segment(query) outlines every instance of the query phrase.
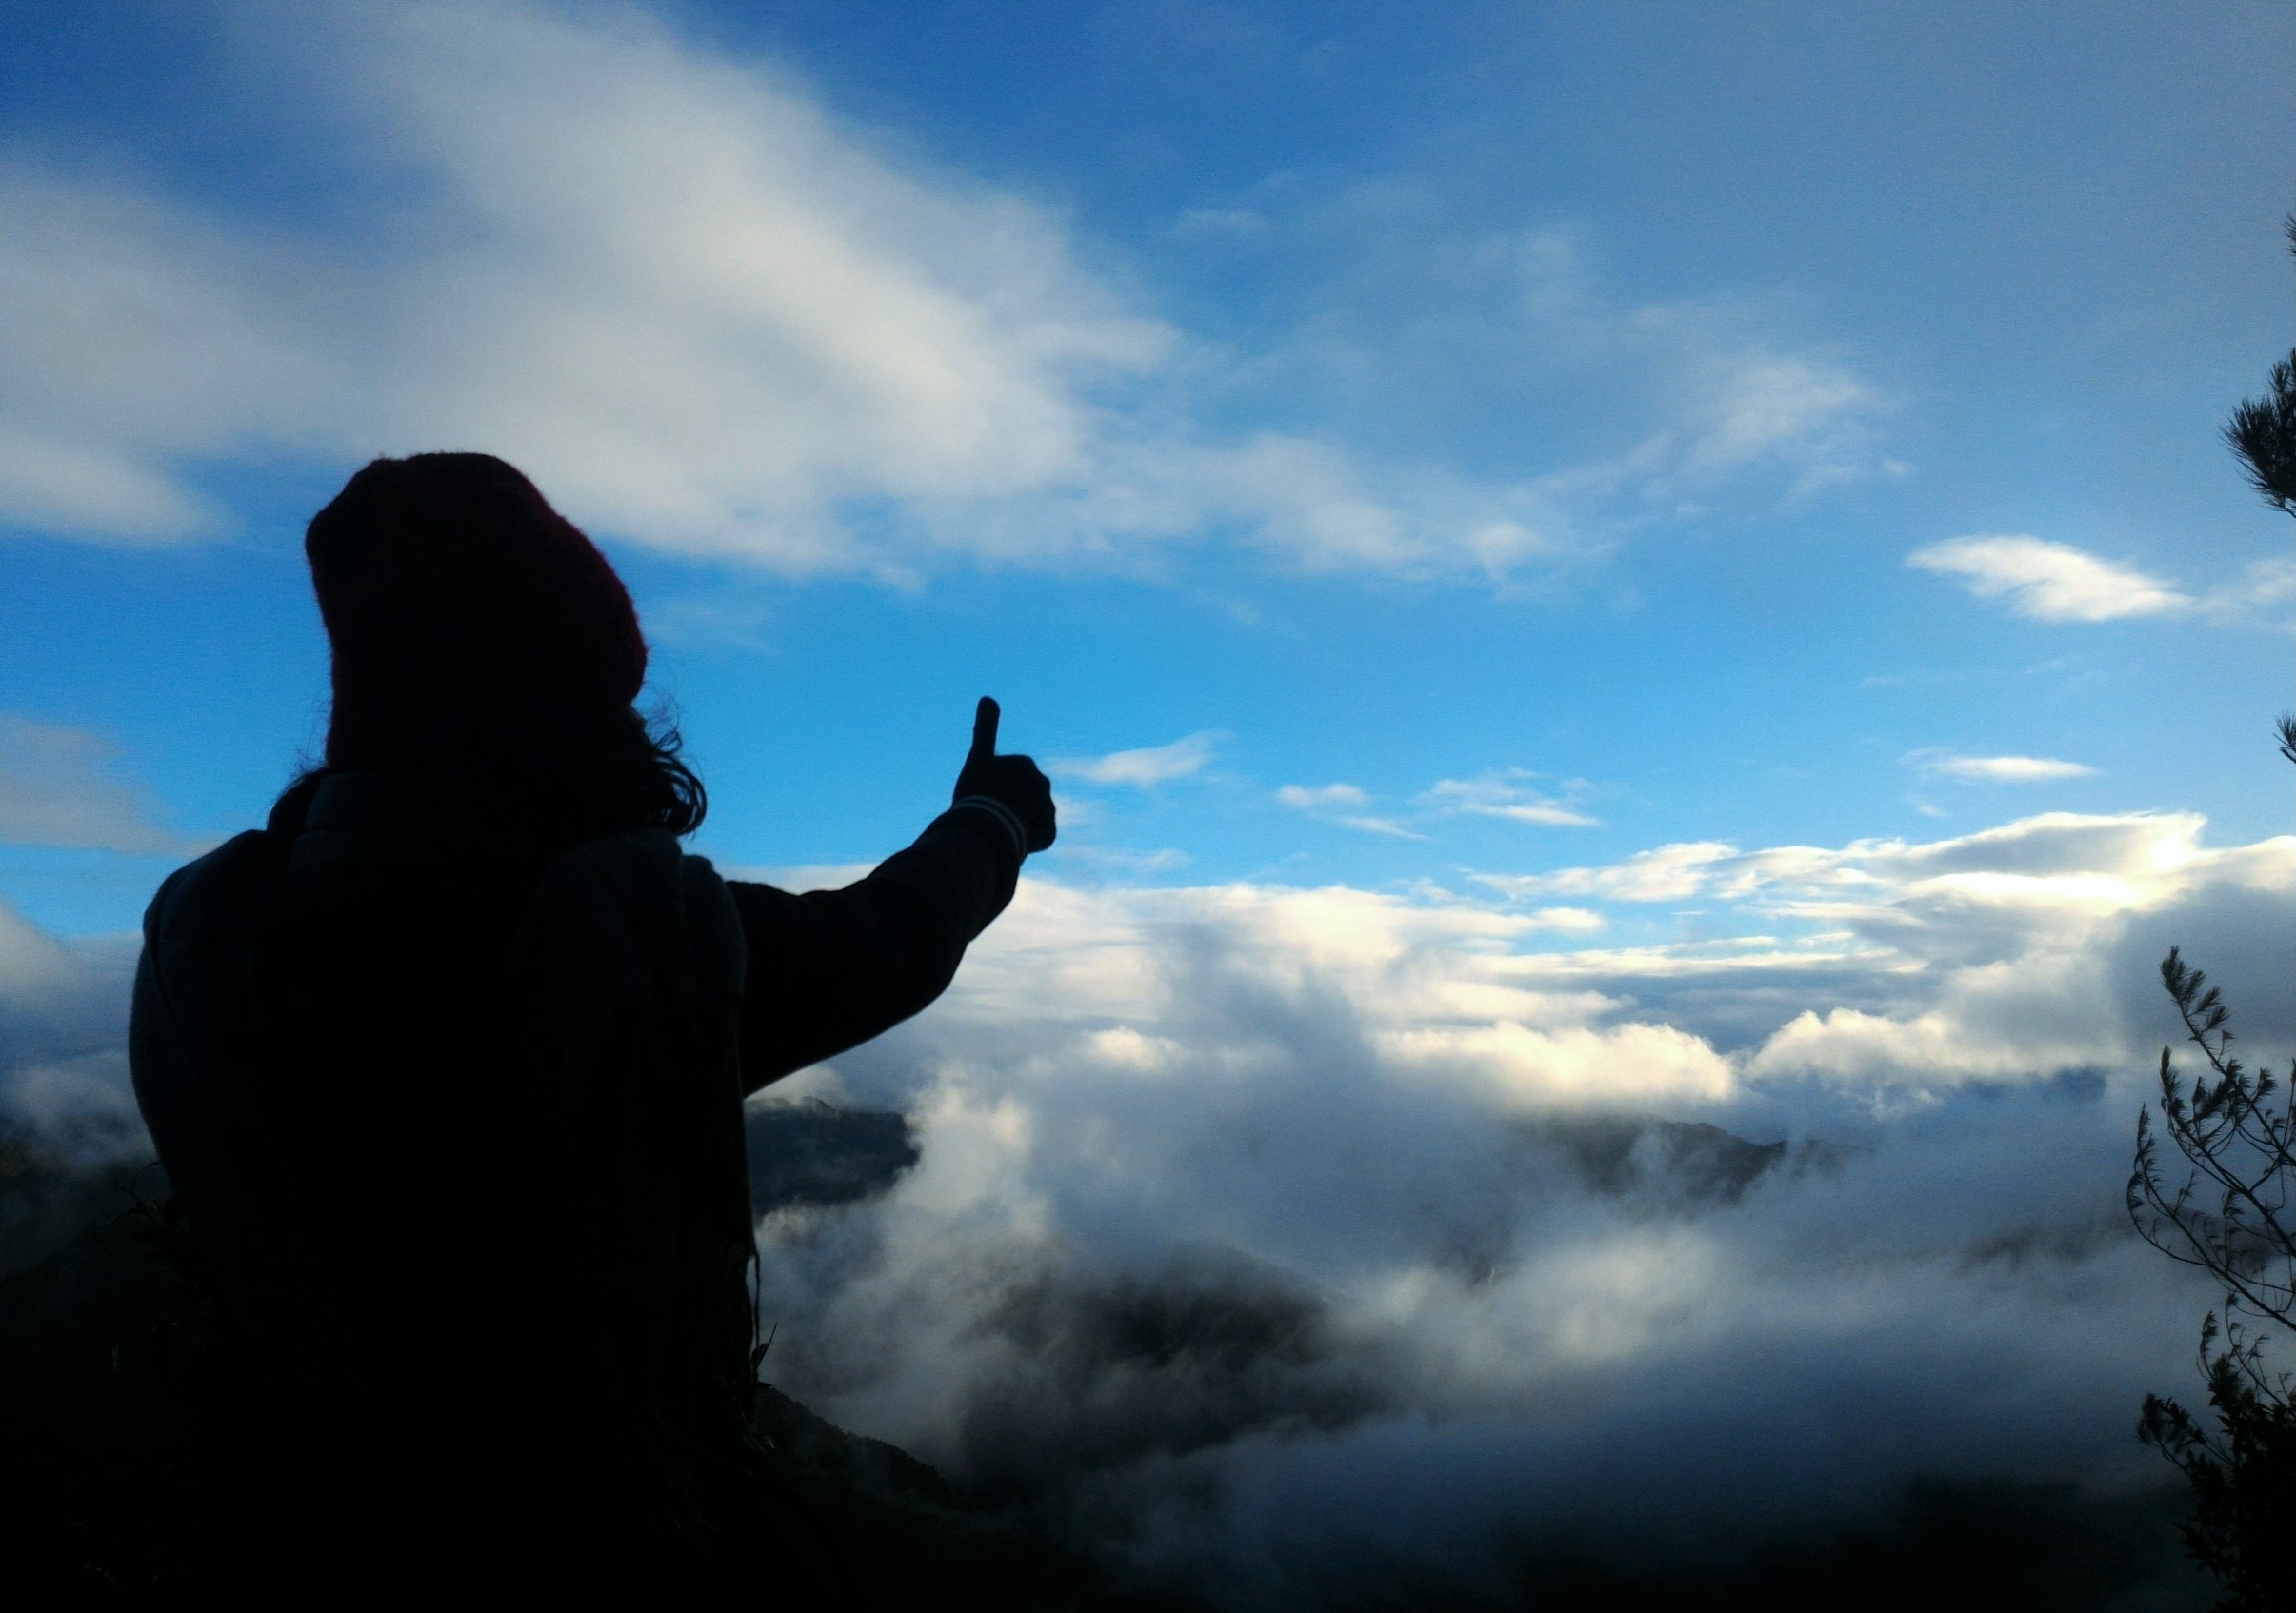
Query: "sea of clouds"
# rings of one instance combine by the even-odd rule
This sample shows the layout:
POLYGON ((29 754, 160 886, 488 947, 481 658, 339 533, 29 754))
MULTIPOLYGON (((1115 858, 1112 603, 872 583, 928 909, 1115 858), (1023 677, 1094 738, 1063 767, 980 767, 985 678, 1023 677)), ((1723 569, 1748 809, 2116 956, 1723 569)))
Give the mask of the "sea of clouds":
POLYGON ((1881 1521, 1914 1478, 2072 1480, 2106 1492, 2161 1480, 2132 1424, 2146 1390, 2187 1390, 2195 1328, 2213 1294, 2132 1236, 2121 1203, 2134 1119, 2175 1024, 2155 968, 2172 943, 2222 978, 2253 1054, 2296 1046, 2296 837, 2211 850, 2191 814, 2049 815, 1937 843, 1759 849, 1670 846, 1614 866, 1410 894, 1264 886, 1087 890, 1029 880, 940 1007, 789 1090, 910 1113, 923 1159, 873 1203, 776 1211, 760 1225, 774 1382, 848 1425, 898 1442, 975 1484, 1046 1497, 1083 1539, 1238 1606, 1313 1605, 1341 1589, 1429 1574, 1466 1592, 1550 1545, 1649 1565, 1881 1521), (1728 938, 1627 949, 1552 942, 1552 899, 1695 907, 1728 938), (1738 1151, 1700 1125, 1783 1148, 1738 1151))
MULTIPOLYGON (((2072 1480, 2105 1494, 2162 1481, 2132 1429, 2145 1392, 2188 1390, 2195 1328, 2213 1293, 2132 1236, 2121 1205, 2134 1118, 2174 1024, 2155 966, 2172 943, 2223 980, 2250 1054, 2282 1059, 2296 1043, 2296 836, 2210 849, 2197 815, 2041 816, 1950 840, 1815 847, 1666 846, 1613 866, 1397 892, 1263 886, 1099 889, 1029 878, 941 1004, 884 1039, 764 1095, 906 1112, 920 1157, 874 1198, 776 1208, 758 1226, 770 1380, 844 1425, 900 1444, 984 1492, 1019 1500, 1130 1570, 1244 1606, 1317 1605, 1341 1588, 1426 1577, 1467 1595, 1548 1546, 1645 1564, 1704 1559, 1887 1520, 1912 1479, 2072 1480), (1698 914, 1701 941, 1610 948, 1600 930, 1643 909, 1698 914)), ((141 1147, 122 1049, 132 939, 66 945, 0 910, 0 1125, 12 1142, 91 1171, 141 1147)))

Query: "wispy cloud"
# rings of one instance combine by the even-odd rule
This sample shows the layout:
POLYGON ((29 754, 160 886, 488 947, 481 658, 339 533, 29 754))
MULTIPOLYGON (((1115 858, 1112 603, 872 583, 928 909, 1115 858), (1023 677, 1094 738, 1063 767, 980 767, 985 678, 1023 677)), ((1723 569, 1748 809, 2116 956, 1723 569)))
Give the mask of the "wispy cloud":
POLYGON ((1422 802, 1434 809, 1499 818, 1544 826, 1593 826, 1600 822, 1561 800, 1527 787, 1521 781, 1536 776, 1519 768, 1491 773, 1470 780, 1442 780, 1422 795, 1422 802))
POLYGON ((1196 733, 1164 746, 1122 750, 1097 758, 1061 758, 1049 760, 1048 767, 1056 775, 1099 785, 1148 787, 1198 773, 1210 761, 1220 741, 1227 736, 1215 730, 1196 733))
POLYGON ((1371 797, 1360 787, 1344 782, 1318 787, 1285 785, 1275 792, 1274 799, 1280 804, 1367 833, 1413 841, 1425 841, 1430 837, 1390 817, 1364 811, 1371 803, 1371 797))
POLYGON ((1967 536, 1926 546, 1907 557, 1910 566, 1956 577, 1978 598, 2004 600, 2014 613, 2036 620, 2054 622, 2094 622, 2186 613, 2198 605, 2193 597, 2133 568, 2104 560, 2072 546, 2026 535, 1967 536))
POLYGON ((1373 815, 1347 815, 1336 819, 1339 823, 1364 832, 1393 838, 1414 841, 1426 841, 1432 838, 1391 818, 1373 815))
POLYGON ((1141 877, 1169 872, 1188 866, 1193 860, 1183 850, 1168 847, 1143 851, 1065 842, 1047 854, 1057 858, 1064 866, 1095 868, 1113 876, 1141 877))
POLYGON ((1516 899, 1538 895, 1586 896, 1642 903, 1675 901, 1696 896, 1704 887, 1713 866, 1740 856, 1736 846, 1715 841, 1672 845, 1640 852, 1616 865, 1567 868, 1541 874, 1479 874, 1473 877, 1481 884, 1516 899))
POLYGON ((18 716, 0 715, 0 843, 103 848, 130 853, 181 853, 193 844, 153 822, 153 805, 144 791, 121 776, 116 749, 98 736, 73 728, 36 723, 18 716))
POLYGON ((1955 779, 2007 783, 2027 783, 2093 776, 2097 769, 2086 765, 2059 759, 2015 755, 1975 756, 1918 750, 1905 760, 1927 772, 1955 779))
POLYGON ((829 506, 854 494, 911 503, 999 496, 1074 474, 1084 463, 1088 378, 1156 363, 1171 334, 1121 306, 1075 265, 1052 217, 1016 198, 888 161, 785 78, 695 48, 638 11, 418 1, 280 15, 265 41, 273 70, 318 85, 365 140, 360 160, 421 172, 426 182, 385 240, 345 242, 245 229, 122 185, 10 166, 0 171, 0 277, 12 311, 0 343, 0 515, 61 528, 125 536, 182 534, 216 521, 179 468, 187 459, 284 448, 316 457, 481 444, 518 461, 582 519, 649 544, 805 570, 871 562, 865 535, 829 523, 829 506))
POLYGON ((1761 464, 1791 464, 1797 472, 1790 490, 1806 495, 1830 484, 1856 479, 1875 469, 1870 421, 1883 406, 1878 392, 1839 362, 1812 355, 1781 353, 1757 348, 1740 352, 1714 391, 1712 406, 1682 448, 1678 477, 1712 481, 1761 464))
POLYGON ((2296 601, 2296 562, 2276 556, 2252 562, 2232 579, 2196 592, 2071 546, 2023 535, 1961 538, 1928 546, 1908 555, 1907 565, 1957 577, 1976 597, 2003 600, 2015 614, 2041 621, 2090 623, 2145 617, 2178 617, 2239 626, 2259 624, 2296 601))
MULTIPOLYGON (((1728 902, 1777 901, 1796 916, 1859 911, 1863 921, 1885 926, 1884 893, 1895 890, 2011 904, 2047 897, 2069 906, 2143 906, 2194 871, 2217 865, 2222 858, 2198 847, 2204 819, 2192 813, 2087 814, 2050 811, 1961 837, 1922 844, 1892 837, 1862 840, 1835 848, 1790 845, 1747 852, 1723 842, 1680 843, 1640 852, 1618 863, 1525 874, 1480 873, 1476 882, 1515 899, 1569 894, 1642 904, 1701 898, 1728 902)), ((2262 854, 2273 867, 2296 846, 2296 839, 2268 842, 2262 854)))
POLYGON ((2203 610, 2213 620, 2241 621, 2296 603, 2296 560, 2274 557, 2252 562, 2236 581, 2210 590, 2202 600, 2203 610))
POLYGON ((0 325, 0 520, 91 541, 169 542, 218 529, 224 514, 176 468, 193 457, 217 457, 302 438, 297 423, 307 411, 325 412, 320 398, 336 377, 297 319, 305 302, 270 249, 183 206, 125 188, 50 173, 10 157, 0 164, 0 298, 10 313, 0 325))
POLYGON ((1362 227, 1348 252, 1394 261, 1336 269, 1332 299, 1361 304, 1243 353, 1172 328, 1085 263, 1055 209, 928 163, 829 113, 793 75, 702 47, 638 10, 417 0, 299 10, 237 37, 310 93, 279 104, 333 109, 344 194, 397 174, 387 235, 353 227, 253 225, 128 181, 15 157, 1 165, 0 521, 120 543, 190 537, 230 528, 201 468, 246 458, 329 463, 449 444, 491 448, 528 468, 574 517, 624 540, 799 574, 856 570, 905 579, 957 562, 1160 569, 1182 545, 1233 544, 1300 569, 1495 577, 1586 563, 1637 524, 1736 486, 1820 487, 1870 469, 1879 393, 1840 356, 1805 350, 1719 300, 1637 306, 1604 294, 1564 233, 1392 249, 1397 231, 1362 227), (1318 413, 1315 380, 1345 369, 1393 375, 1410 345, 1545 386, 1545 404, 1607 384, 1623 405, 1614 448, 1509 480, 1448 464, 1379 407, 1318 413), (1442 283, 1461 315, 1446 334, 1392 317, 1442 283))
POLYGON ((1590 909, 1567 906, 1549 906, 1531 910, 1524 915, 1530 928, 1578 934, 1590 934, 1605 927, 1606 920, 1602 914, 1590 909))
POLYGON ((1343 782, 1319 787, 1283 786, 1275 793, 1275 799, 1281 804, 1297 809, 1309 811, 1362 807, 1368 804, 1369 796, 1358 787, 1343 782))

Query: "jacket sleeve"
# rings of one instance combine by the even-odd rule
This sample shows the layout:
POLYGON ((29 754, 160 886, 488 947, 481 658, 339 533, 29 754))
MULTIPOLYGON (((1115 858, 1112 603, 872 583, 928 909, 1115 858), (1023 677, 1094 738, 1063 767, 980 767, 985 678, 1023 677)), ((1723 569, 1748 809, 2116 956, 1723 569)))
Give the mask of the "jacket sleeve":
POLYGON ((960 806, 937 818, 913 844, 855 883, 841 889, 794 894, 760 884, 728 882, 749 953, 739 1027, 745 1089, 751 1092, 800 1068, 851 1048, 918 1012, 946 990, 968 944, 1008 906, 1015 888, 1021 855, 1005 827, 988 814, 960 806))

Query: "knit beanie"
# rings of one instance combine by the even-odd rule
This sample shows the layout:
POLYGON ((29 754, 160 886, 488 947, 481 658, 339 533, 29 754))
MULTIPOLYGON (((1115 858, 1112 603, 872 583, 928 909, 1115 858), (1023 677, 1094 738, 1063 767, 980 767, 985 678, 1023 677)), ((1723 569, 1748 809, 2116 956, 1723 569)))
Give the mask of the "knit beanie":
POLYGON ((305 548, 331 650, 332 709, 325 754, 329 767, 481 782, 488 755, 509 739, 524 746, 578 730, 631 706, 642 687, 648 653, 629 593, 602 552, 517 469, 490 454, 440 452, 373 460, 309 523, 305 548))

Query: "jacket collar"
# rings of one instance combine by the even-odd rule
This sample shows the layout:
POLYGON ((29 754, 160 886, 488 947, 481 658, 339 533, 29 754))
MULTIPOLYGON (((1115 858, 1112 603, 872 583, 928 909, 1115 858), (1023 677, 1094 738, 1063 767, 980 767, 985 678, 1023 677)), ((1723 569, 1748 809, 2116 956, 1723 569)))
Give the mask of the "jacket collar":
POLYGON ((521 841, 529 838, 509 799, 495 792, 454 785, 373 773, 329 773, 321 781, 300 826, 307 830, 436 840, 521 841))

